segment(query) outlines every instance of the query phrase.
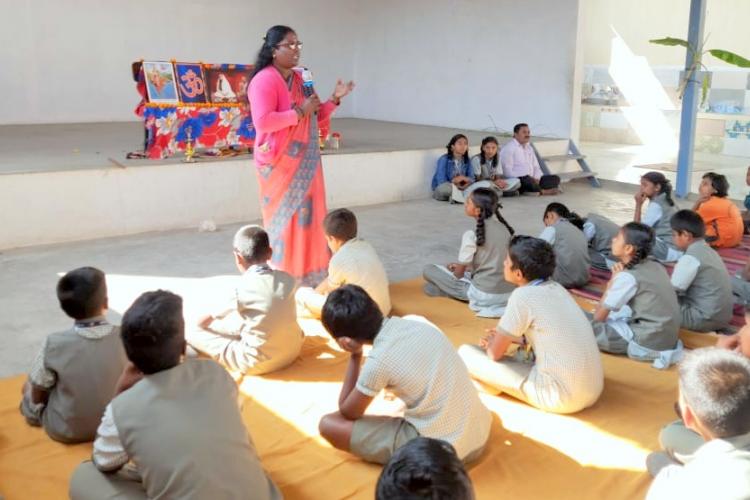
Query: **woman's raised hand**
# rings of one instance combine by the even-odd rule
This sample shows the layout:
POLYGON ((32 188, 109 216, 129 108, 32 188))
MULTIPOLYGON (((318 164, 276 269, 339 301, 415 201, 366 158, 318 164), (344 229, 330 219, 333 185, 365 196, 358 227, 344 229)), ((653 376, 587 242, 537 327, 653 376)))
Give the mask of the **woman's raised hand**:
POLYGON ((333 97, 336 99, 340 99, 344 97, 350 93, 355 87, 355 83, 352 81, 345 83, 340 79, 338 79, 335 86, 333 93, 333 97))

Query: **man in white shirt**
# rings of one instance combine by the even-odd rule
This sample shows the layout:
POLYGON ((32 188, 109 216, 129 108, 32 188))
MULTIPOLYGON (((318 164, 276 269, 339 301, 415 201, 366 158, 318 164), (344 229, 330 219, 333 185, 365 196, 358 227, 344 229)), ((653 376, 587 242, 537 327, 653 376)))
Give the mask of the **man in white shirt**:
POLYGON ((559 194, 560 177, 553 175, 543 175, 536 154, 530 144, 531 133, 528 124, 520 123, 514 126, 513 131, 514 135, 512 140, 503 146, 500 153, 500 158, 503 174, 506 178, 517 178, 521 181, 520 193, 530 193, 546 195, 559 194))
POLYGON ((750 499, 750 360, 738 353, 716 348, 706 348, 691 351, 680 365, 679 394, 679 409, 686 427, 696 432, 706 441, 686 464, 682 465, 664 452, 651 453, 647 460, 647 469, 656 476, 646 498, 652 500, 678 498, 685 499, 750 499))

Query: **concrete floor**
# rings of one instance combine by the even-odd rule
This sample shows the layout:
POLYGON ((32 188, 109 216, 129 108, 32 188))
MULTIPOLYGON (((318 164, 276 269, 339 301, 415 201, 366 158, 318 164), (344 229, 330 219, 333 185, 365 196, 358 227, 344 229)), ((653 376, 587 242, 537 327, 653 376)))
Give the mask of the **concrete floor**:
MULTIPOLYGON (((0 377, 25 372, 45 336, 50 332, 69 327, 70 321, 58 308, 54 290, 59 274, 85 264, 99 267, 108 274, 111 321, 119 321, 121 314, 141 292, 158 288, 166 288, 182 294, 186 300, 186 315, 195 315, 202 308, 224 297, 217 289, 226 289, 228 277, 236 274, 230 254, 230 241, 239 224, 219 228, 217 232, 201 233, 194 230, 152 233, 134 236, 12 250, 0 254, 0 377)), ((420 276, 423 265, 430 262, 445 263, 454 260, 462 232, 473 227, 473 221, 463 214, 463 206, 424 200, 356 208, 360 226, 360 235, 373 243, 385 265, 392 282, 420 276)), ((522 197, 503 200, 505 217, 520 234, 538 234, 543 227, 541 220, 544 206, 555 199, 584 215, 589 212, 604 213, 621 223, 632 216, 632 186, 606 182, 603 189, 590 188, 587 183, 573 182, 565 185, 565 193, 556 197, 522 197)))

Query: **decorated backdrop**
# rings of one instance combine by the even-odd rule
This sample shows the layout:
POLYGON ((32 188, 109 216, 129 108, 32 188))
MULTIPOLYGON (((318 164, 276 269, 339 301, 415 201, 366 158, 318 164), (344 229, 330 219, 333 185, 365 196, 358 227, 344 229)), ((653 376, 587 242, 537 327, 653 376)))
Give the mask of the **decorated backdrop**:
POLYGON ((232 147, 252 147, 255 135, 246 94, 252 65, 242 65, 189 63, 177 63, 173 62, 142 62, 139 69, 134 63, 134 74, 142 100, 135 112, 143 118, 146 130, 145 155, 152 159, 162 159, 186 150, 189 142, 194 149, 220 149, 232 147), (155 76, 148 76, 151 68, 159 69, 161 75, 172 75, 170 82, 165 76, 161 81, 155 76), (171 100, 163 89, 169 85, 174 86, 174 92, 170 92, 171 100), (154 99, 157 89, 150 89, 154 85, 152 80, 160 84, 158 98, 154 99))

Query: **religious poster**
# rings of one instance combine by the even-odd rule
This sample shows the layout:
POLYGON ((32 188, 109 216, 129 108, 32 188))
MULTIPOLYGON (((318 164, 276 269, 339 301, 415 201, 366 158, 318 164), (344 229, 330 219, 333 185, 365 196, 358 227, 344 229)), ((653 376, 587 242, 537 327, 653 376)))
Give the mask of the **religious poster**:
POLYGON ((247 105, 247 88, 252 71, 252 66, 217 65, 208 67, 206 70, 207 94, 210 102, 214 104, 229 103, 239 103, 247 105))
POLYGON ((177 80, 177 85, 181 102, 186 103, 207 103, 205 80, 203 70, 201 65, 196 63, 176 63, 175 68, 177 80))
POLYGON ((170 62, 143 62, 143 70, 144 70, 149 102, 156 103, 175 104, 179 104, 179 99, 173 66, 170 62))

